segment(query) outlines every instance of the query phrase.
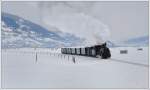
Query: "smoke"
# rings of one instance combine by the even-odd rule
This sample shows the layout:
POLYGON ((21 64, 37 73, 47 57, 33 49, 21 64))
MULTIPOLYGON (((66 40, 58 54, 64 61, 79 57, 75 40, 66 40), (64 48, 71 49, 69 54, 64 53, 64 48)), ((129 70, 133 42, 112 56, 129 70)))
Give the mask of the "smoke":
POLYGON ((90 9, 91 8, 93 4, 85 4, 81 2, 80 5, 78 1, 78 3, 58 2, 53 2, 49 3, 45 3, 39 4, 39 7, 41 11, 41 18, 43 22, 44 23, 48 26, 52 26, 56 27, 60 30, 64 32, 70 33, 75 35, 77 36, 85 39, 84 44, 87 45, 103 44, 104 43, 108 40, 109 40, 110 34, 109 28, 104 24, 100 21, 93 17, 84 13, 83 11, 86 9, 90 9))

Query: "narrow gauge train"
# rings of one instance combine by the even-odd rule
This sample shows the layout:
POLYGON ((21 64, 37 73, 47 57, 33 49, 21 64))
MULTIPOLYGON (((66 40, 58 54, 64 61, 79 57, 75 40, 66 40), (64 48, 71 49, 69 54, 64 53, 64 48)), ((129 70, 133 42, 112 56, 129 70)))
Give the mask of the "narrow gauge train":
POLYGON ((99 55, 102 59, 106 59, 111 57, 111 54, 109 49, 106 45, 106 43, 105 43, 101 45, 90 46, 92 47, 78 48, 61 48, 61 53, 64 54, 79 55, 88 56, 95 57, 99 57, 99 55))

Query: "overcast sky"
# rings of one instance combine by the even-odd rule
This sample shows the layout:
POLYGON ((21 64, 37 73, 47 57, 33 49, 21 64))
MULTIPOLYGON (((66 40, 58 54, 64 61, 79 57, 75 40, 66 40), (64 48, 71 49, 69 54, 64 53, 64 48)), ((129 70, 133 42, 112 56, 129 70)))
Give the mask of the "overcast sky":
POLYGON ((49 13, 48 16, 52 11, 56 10, 58 11, 57 14, 59 14, 63 12, 66 10, 70 12, 78 12, 83 13, 92 17, 98 20, 104 24, 107 25, 111 32, 111 40, 116 41, 124 40, 132 38, 141 36, 148 35, 148 2, 141 1, 139 2, 126 2, 101 2, 103 1, 95 2, 51 2, 53 1, 47 2, 8 2, 4 1, 6 2, 2 2, 2 12, 5 12, 19 16, 38 24, 48 29, 50 29, 50 26, 46 23, 43 20, 45 13, 49 13), (66 9, 60 9, 62 8, 62 7, 66 9), (58 7, 59 5, 59 9, 58 7))

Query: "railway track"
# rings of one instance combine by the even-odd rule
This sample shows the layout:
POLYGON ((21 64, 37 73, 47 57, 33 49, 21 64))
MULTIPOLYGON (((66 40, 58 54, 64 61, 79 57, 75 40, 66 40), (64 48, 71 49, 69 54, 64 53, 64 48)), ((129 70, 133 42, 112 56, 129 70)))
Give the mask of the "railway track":
POLYGON ((133 62, 122 60, 112 58, 108 59, 116 62, 129 64, 138 66, 145 67, 149 67, 149 65, 139 63, 133 62))

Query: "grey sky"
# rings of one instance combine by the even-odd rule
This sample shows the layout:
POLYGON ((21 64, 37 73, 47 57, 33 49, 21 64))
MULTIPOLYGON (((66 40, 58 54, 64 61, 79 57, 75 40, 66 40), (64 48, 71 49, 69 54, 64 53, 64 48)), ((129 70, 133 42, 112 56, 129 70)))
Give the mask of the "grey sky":
POLYGON ((49 26, 44 23, 42 19, 43 17, 43 12, 47 12, 50 13, 53 7, 58 6, 56 5, 63 4, 65 8, 66 7, 71 8, 66 10, 73 10, 77 12, 81 12, 91 16, 99 20, 108 26, 111 32, 111 40, 116 41, 125 40, 130 38, 137 37, 145 35, 148 35, 148 2, 141 1, 139 2, 134 1, 134 2, 111 2, 99 2, 101 1, 97 2, 53 2, 2 2, 2 11, 5 12, 20 16, 35 23, 39 24, 48 29, 50 28, 49 26))

